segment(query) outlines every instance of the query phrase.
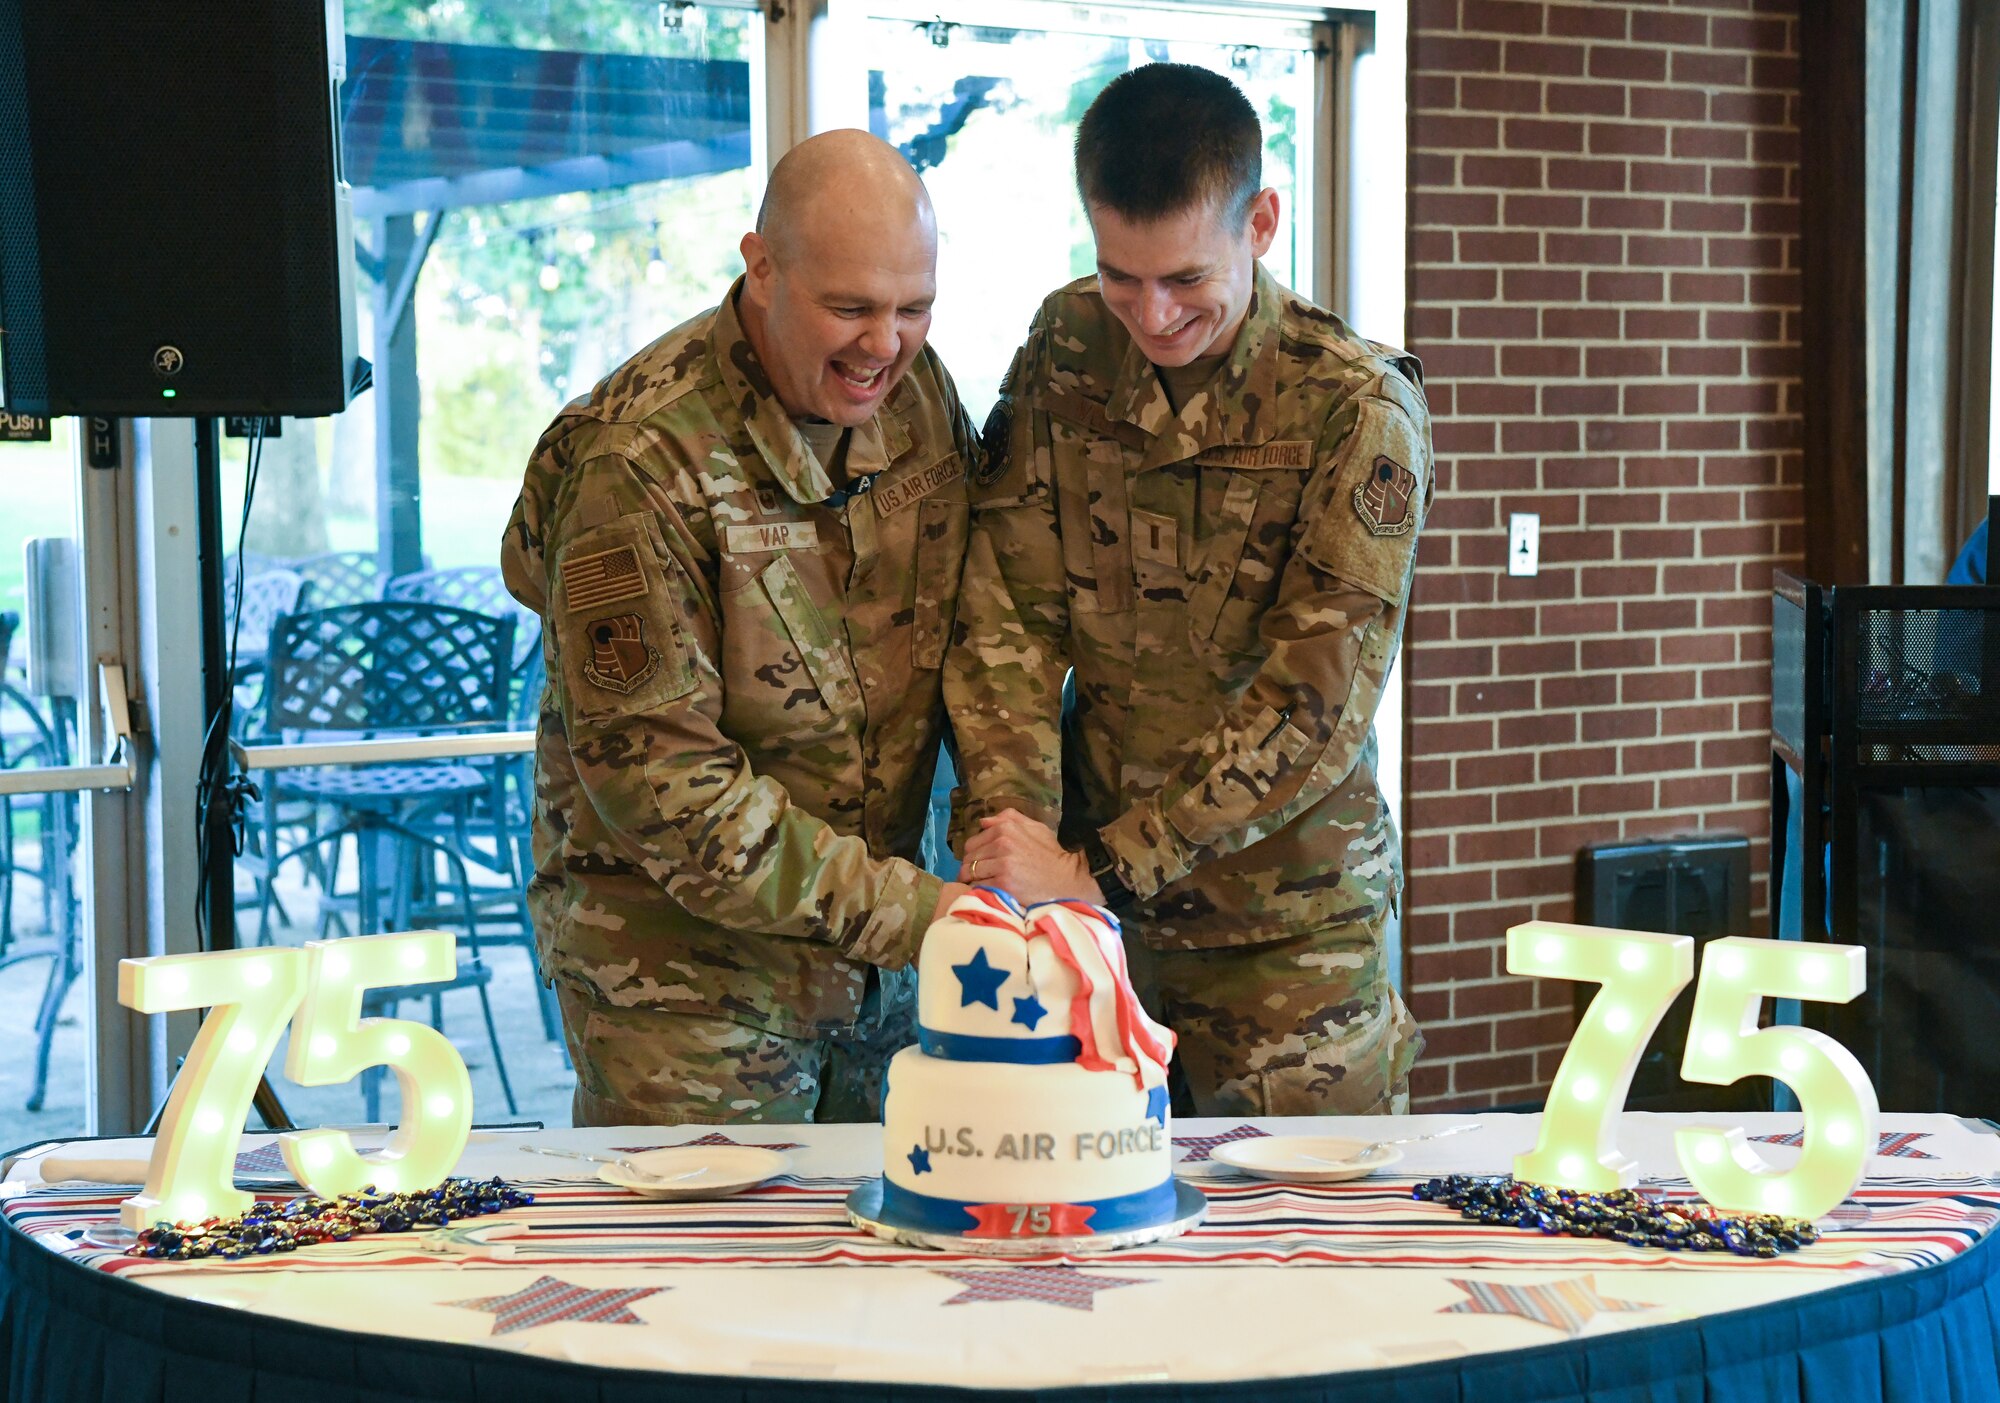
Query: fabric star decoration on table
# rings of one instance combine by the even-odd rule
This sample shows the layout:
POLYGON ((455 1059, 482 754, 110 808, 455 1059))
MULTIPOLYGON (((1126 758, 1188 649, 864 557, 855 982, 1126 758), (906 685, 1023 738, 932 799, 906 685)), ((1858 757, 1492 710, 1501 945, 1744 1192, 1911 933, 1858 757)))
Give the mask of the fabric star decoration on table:
POLYGON ((1597 1292, 1592 1274, 1543 1284, 1510 1286, 1452 1278, 1450 1283, 1464 1291, 1469 1298, 1443 1308, 1439 1313, 1497 1314, 1512 1315, 1574 1335, 1597 1314, 1656 1310, 1658 1305, 1607 1298, 1597 1292))
POLYGON ((804 1147, 800 1142, 739 1141, 723 1133, 711 1132, 687 1141, 666 1145, 612 1146, 613 1150, 620 1153, 641 1153, 659 1149, 720 1146, 743 1146, 780 1151, 804 1147))
POLYGON ((950 966, 962 986, 961 1007, 981 1004, 998 1012, 997 992, 1008 979, 1008 971, 992 966, 982 945, 968 963, 950 966))
POLYGON ((667 1287, 596 1290, 568 1283, 551 1276, 542 1276, 533 1284, 511 1294, 449 1301, 442 1304, 494 1314, 492 1334, 497 1336, 542 1325, 568 1321, 602 1324, 644 1324, 628 1307, 639 1300, 672 1288, 667 1287))
POLYGON ((1094 1310, 1094 1292, 1139 1284, 1150 1284, 1156 1279, 1088 1275, 1073 1266, 1024 1266, 1007 1268, 933 1272, 959 1283, 964 1289, 943 1304, 947 1306, 985 1302, 1016 1301, 1036 1302, 1088 1312, 1094 1310))
MULTIPOLYGON (((1879 1156, 1919 1159, 1935 1159, 1936 1155, 1914 1148, 1917 1141, 1929 1138, 1929 1134, 1922 1132, 1899 1132, 1879 1131, 1877 1137, 1877 1149, 1873 1152, 1879 1156)), ((1792 1131, 1748 1137, 1754 1142, 1795 1147, 1803 1145, 1803 1131, 1792 1131)))
POLYGON ((1270 1133, 1245 1123, 1219 1135, 1206 1136, 1174 1137, 1173 1144, 1189 1151, 1179 1162, 1183 1164, 1208 1161, 1213 1148, 1222 1144, 1247 1139, 1266 1136, 1270 1133))

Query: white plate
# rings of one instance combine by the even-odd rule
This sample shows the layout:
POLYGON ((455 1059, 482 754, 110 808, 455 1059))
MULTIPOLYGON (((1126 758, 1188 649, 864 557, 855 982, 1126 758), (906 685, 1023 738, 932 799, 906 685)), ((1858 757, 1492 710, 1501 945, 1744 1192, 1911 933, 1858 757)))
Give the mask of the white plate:
POLYGON ((602 1181, 650 1198, 669 1200, 692 1200, 721 1197, 752 1187, 784 1171, 789 1161, 785 1153, 765 1148, 745 1146, 681 1146, 628 1154, 624 1157, 632 1165, 657 1179, 637 1177, 620 1164, 604 1164, 597 1173, 602 1181), (672 1175, 691 1174, 688 1178, 675 1180, 672 1175))
POLYGON ((1364 1159, 1356 1157, 1370 1142, 1362 1139, 1304 1136, 1264 1136, 1217 1145, 1210 1152, 1210 1158, 1255 1177, 1305 1183, 1331 1183, 1361 1178, 1401 1162, 1403 1152, 1395 1146, 1382 1146, 1364 1159))

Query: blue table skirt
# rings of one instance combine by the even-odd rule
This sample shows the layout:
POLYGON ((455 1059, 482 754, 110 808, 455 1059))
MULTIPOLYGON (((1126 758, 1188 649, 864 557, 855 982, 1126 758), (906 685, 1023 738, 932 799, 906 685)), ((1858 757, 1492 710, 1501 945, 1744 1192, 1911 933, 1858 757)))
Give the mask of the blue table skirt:
MULTIPOLYGON (((184 1300, 72 1263, 10 1227, 0 1228, 0 1369, 12 1403, 438 1403, 791 1403, 795 1400, 1035 1399, 1148 1400, 1253 1399, 1258 1403, 1507 1403, 1511 1400, 1587 1400, 1603 1403, 2000 1403, 2000 1249, 1988 1238, 1946 1265, 1865 1280, 1766 1306, 1507 1353, 1306 1379, 1031 1390, 1002 1395, 987 1390, 682 1375, 603 1369, 483 1348, 350 1333, 184 1300)), ((1327 1329, 1367 1334, 1366 1319, 1328 1319, 1327 1329)), ((1228 1301, 1218 1301, 1218 1329, 1229 1329, 1228 1301)), ((1312 1268, 1297 1268, 1301 1289, 1310 1289, 1312 1268)))

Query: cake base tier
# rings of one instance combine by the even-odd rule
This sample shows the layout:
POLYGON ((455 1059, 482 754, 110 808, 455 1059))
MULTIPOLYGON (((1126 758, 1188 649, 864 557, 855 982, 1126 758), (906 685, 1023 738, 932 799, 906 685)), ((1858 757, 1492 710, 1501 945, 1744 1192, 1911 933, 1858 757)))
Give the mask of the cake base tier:
POLYGON ((910 1246, 982 1256, 1013 1257, 1098 1254, 1164 1240, 1185 1233, 1203 1220, 1207 1200, 1197 1187, 1174 1178, 1176 1212, 1171 1219, 1145 1226, 1097 1234, 1010 1238, 970 1237, 909 1226, 883 1218, 883 1179, 877 1178, 856 1189, 845 1202, 850 1222, 878 1238, 910 1246))

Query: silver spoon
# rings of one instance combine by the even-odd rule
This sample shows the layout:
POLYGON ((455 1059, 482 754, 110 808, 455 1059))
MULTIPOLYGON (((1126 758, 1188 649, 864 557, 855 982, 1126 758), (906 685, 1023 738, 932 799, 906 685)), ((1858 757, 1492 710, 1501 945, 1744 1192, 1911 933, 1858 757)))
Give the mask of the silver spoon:
POLYGON ((626 1157, 613 1155, 602 1155, 581 1151, 523 1144, 520 1148, 534 1153, 595 1163, 615 1165, 623 1169, 631 1176, 651 1184, 669 1184, 693 1178, 708 1172, 708 1165, 671 1175, 661 1175, 640 1166, 626 1157))
POLYGON ((1297 1151, 1297 1157, 1319 1164, 1333 1166, 1351 1164, 1366 1160, 1379 1149, 1437 1139, 1480 1128, 1479 1123, 1466 1123, 1428 1133, 1414 1136, 1378 1141, 1365 1146, 1350 1159, 1342 1161, 1329 1160, 1297 1151))

